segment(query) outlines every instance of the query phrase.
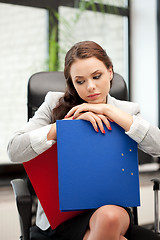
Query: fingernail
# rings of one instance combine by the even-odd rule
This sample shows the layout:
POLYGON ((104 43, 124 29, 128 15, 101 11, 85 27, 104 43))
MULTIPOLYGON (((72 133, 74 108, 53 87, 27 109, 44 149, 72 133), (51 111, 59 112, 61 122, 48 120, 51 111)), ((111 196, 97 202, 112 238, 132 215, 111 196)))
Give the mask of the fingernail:
POLYGON ((63 118, 67 118, 68 116, 67 115, 63 118))
POLYGON ((74 119, 74 117, 71 118, 74 119))
POLYGON ((96 132, 99 132, 98 128, 97 127, 96 132))
POLYGON ((105 130, 101 131, 104 133, 102 134, 105 134, 105 130))
POLYGON ((112 130, 111 125, 110 127, 109 125, 108 130, 112 130))
POLYGON ((110 120, 111 122, 115 122, 111 119, 110 120))

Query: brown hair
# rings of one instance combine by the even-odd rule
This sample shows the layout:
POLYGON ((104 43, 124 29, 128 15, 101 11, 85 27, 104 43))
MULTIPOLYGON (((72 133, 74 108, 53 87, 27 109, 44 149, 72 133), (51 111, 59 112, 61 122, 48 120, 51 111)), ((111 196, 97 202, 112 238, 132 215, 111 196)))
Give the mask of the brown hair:
POLYGON ((80 98, 77 92, 74 87, 70 74, 70 70, 72 63, 76 61, 76 59, 83 59, 92 57, 96 57, 98 59, 103 62, 107 69, 112 68, 113 71, 113 66, 111 61, 105 50, 99 45, 96 43, 92 41, 84 41, 82 42, 76 43, 67 53, 65 59, 64 75, 66 80, 67 86, 63 97, 61 97, 57 105, 53 110, 53 121, 55 121, 58 119, 62 119, 72 107, 82 103, 84 102, 84 100, 80 98))

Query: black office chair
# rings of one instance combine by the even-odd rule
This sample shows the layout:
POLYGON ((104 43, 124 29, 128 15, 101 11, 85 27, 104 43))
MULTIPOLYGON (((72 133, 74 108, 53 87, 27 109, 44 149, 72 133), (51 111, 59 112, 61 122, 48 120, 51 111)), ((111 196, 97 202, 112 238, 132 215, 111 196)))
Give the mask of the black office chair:
MULTIPOLYGON (((64 92, 65 88, 65 82, 63 72, 42 72, 32 75, 28 84, 28 119, 32 117, 41 104, 43 103, 45 96, 48 91, 60 92, 64 92)), ((19 213, 21 233, 20 240, 29 240, 29 231, 31 226, 35 225, 35 216, 36 212, 37 198, 35 193, 28 178, 26 179, 16 179, 11 181, 15 195, 18 212, 19 213)), ((113 78, 112 85, 110 92, 110 95, 118 99, 123 100, 128 100, 127 88, 124 80, 119 74, 115 73, 113 78)), ((141 239, 142 236, 146 236, 146 239, 152 232, 148 230, 141 228, 138 224, 137 208, 135 207, 131 209, 133 209, 134 223, 135 227, 133 232, 132 239, 141 239)), ((155 239, 153 238, 147 238, 150 239, 155 239)))

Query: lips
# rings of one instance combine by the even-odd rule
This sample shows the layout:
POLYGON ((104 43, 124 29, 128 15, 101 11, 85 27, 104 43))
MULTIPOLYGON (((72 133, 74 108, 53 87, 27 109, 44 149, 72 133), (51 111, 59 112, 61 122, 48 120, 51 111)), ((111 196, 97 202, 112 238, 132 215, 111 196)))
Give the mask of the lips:
POLYGON ((98 93, 93 94, 86 96, 89 98, 95 98, 99 96, 101 94, 98 93))

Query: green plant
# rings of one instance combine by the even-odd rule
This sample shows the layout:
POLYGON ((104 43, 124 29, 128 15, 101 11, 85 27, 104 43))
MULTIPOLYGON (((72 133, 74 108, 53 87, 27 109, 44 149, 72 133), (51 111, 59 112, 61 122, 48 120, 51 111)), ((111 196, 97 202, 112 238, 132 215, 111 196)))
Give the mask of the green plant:
POLYGON ((117 6, 104 5, 103 0, 97 0, 95 3, 95 0, 90 0, 88 1, 84 0, 80 0, 79 2, 78 0, 78 5, 76 6, 76 10, 74 15, 73 18, 68 21, 65 17, 61 16, 58 12, 53 9, 49 9, 49 23, 50 27, 49 38, 49 56, 48 65, 49 71, 58 71, 60 67, 59 52, 63 53, 62 54, 66 52, 66 50, 61 47, 60 46, 58 42, 58 23, 62 23, 64 27, 63 32, 64 38, 66 42, 65 45, 70 44, 68 43, 73 42, 73 36, 72 31, 80 19, 83 15, 84 11, 88 10, 92 10, 95 14, 98 12, 104 13, 108 12, 109 14, 112 10, 112 14, 113 12, 116 14, 118 10, 117 6))

